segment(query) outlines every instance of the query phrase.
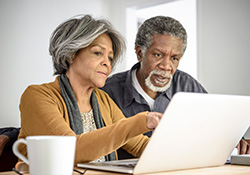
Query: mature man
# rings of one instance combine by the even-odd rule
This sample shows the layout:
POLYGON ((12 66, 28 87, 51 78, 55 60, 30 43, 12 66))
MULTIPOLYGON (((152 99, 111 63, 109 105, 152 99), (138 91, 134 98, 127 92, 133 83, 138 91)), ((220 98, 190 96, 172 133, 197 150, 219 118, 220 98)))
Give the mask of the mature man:
MULTIPOLYGON (((143 111, 154 111, 163 113, 168 105, 174 94, 181 91, 186 92, 207 93, 207 92, 198 81, 196 81, 193 77, 186 73, 177 69, 180 61, 187 47, 187 35, 186 31, 180 22, 170 17, 160 16, 156 16, 145 21, 140 27, 137 34, 135 42, 135 51, 139 62, 132 67, 131 70, 113 75, 106 82, 106 84, 103 88, 121 109, 126 117, 129 117, 143 111)), ((118 152, 120 159, 131 157, 121 150, 118 152)), ((145 135, 151 136, 152 132, 150 132, 145 135)))

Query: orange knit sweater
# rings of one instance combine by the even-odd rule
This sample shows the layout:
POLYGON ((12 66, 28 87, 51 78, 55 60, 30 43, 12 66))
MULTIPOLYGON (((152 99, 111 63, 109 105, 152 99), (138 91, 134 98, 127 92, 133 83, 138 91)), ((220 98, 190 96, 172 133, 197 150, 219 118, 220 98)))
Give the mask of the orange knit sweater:
MULTIPOLYGON (((144 149, 149 140, 149 138, 141 134, 150 131, 146 126, 146 116, 147 112, 140 113, 130 118, 125 118, 122 112, 108 95, 103 91, 97 88, 93 91, 95 91, 102 116, 106 126, 95 131, 84 134, 77 135, 75 158, 75 163, 92 161, 97 159, 100 157, 115 151, 120 147, 122 147, 134 156, 139 157, 144 149)), ((37 135, 76 135, 70 127, 69 118, 66 105, 61 95, 58 78, 53 82, 40 85, 32 85, 27 88, 23 94, 20 102, 21 124, 21 130, 18 138, 25 138, 26 136, 37 135)), ((24 155, 27 155, 26 147, 22 144, 19 148, 24 155)))

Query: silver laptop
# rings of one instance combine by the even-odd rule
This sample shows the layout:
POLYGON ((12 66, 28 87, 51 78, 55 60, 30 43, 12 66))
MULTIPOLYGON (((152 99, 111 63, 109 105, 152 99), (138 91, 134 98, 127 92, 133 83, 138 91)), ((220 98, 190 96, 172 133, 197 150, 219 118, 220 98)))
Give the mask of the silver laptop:
POLYGON ((78 167, 90 169, 136 174, 188 169, 205 167, 218 166, 225 164, 228 158, 237 144, 244 135, 250 125, 250 97, 246 96, 224 95, 189 93, 180 92, 175 95, 168 106, 158 126, 155 130, 147 146, 139 159, 113 161, 101 163, 81 163, 77 164, 78 167))

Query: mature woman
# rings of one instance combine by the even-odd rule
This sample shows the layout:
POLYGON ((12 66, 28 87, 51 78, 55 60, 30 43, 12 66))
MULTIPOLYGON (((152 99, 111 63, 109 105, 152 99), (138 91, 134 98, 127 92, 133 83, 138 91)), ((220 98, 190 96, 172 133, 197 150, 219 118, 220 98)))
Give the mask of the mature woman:
MULTIPOLYGON (((51 37, 49 50, 53 61, 56 78, 54 82, 38 85, 32 85, 28 87, 22 95, 20 104, 21 120, 21 128, 19 138, 24 138, 31 135, 76 135, 77 139, 75 159, 75 163, 93 161, 107 161, 117 159, 116 150, 121 147, 136 157, 140 156, 149 139, 141 134, 147 132, 156 127, 162 115, 159 113, 154 113, 142 112, 130 118, 125 118, 123 114, 120 110, 107 94, 98 88, 103 87, 108 76, 124 50, 125 46, 124 42, 120 34, 112 28, 109 22, 105 20, 95 20, 91 16, 87 15, 73 18, 59 25, 53 33, 51 37)), ((21 152, 26 155, 26 148, 22 146, 21 152)))

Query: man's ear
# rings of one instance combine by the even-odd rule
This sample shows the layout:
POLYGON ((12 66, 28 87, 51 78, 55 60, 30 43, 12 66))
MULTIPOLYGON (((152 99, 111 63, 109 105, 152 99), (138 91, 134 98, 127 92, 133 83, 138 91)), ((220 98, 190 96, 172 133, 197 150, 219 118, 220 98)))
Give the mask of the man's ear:
POLYGON ((140 46, 136 46, 136 53, 138 61, 141 62, 142 60, 142 52, 140 46))

